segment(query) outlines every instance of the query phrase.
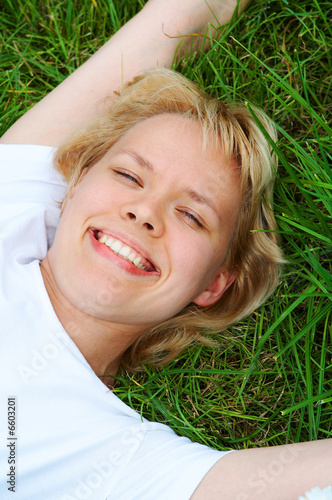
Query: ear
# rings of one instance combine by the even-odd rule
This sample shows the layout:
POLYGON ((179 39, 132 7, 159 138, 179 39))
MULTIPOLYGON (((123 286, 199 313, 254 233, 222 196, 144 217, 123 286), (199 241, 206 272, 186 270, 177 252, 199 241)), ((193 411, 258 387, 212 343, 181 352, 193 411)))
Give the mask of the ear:
POLYGON ((224 293, 231 285, 234 281, 236 277, 236 273, 230 273, 226 271, 220 271, 215 277, 211 284, 192 301, 197 305, 202 307, 206 307, 216 303, 219 299, 224 293))

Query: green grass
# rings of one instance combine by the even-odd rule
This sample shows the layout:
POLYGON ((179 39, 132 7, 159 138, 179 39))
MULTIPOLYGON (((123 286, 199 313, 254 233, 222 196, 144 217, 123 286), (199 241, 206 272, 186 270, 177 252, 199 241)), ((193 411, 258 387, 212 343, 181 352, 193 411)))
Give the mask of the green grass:
MULTIPOLYGON (((332 435, 332 289, 331 266, 332 151, 331 130, 332 61, 330 56, 332 41, 332 10, 330 1, 303 0, 299 2, 254 0, 241 19, 221 32, 220 37, 208 53, 180 61, 176 69, 200 84, 210 93, 227 101, 240 100, 260 106, 274 119, 279 131, 279 141, 274 147, 279 159, 280 168, 275 190, 275 209, 287 263, 276 294, 248 319, 220 335, 220 349, 212 350, 197 346, 186 352, 161 372, 147 367, 143 373, 119 376, 115 390, 117 395, 147 418, 167 423, 178 433, 220 449, 292 442, 328 437, 332 435)), ((56 85, 140 8, 142 1, 68 0, 61 2, 53 0, 4 0, 0 20, 0 71, 1 129, 5 130, 25 111, 56 85)))

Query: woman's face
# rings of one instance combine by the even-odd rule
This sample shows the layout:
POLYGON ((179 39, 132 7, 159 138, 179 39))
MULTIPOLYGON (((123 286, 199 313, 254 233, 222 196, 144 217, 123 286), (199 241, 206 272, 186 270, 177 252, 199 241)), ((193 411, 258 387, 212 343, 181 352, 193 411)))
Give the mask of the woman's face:
POLYGON ((78 184, 69 194, 48 259, 55 285, 60 294, 76 308, 92 315, 97 319, 147 328, 173 316, 191 302, 204 306, 214 303, 231 283, 233 279, 222 267, 237 221, 241 200, 238 173, 235 162, 226 162, 221 149, 207 145, 206 152, 202 148, 203 135, 197 123, 175 115, 161 115, 144 121, 129 130, 96 165, 82 175, 78 184))

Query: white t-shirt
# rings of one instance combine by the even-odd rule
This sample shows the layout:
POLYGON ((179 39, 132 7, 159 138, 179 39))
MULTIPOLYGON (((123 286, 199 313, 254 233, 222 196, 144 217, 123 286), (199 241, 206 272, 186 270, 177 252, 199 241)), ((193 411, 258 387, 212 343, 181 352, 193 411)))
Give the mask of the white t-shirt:
POLYGON ((34 500, 188 500, 205 474, 224 454, 178 436, 165 425, 146 421, 114 395, 97 377, 81 353, 61 326, 50 303, 40 272, 39 263, 44 257, 53 239, 60 212, 59 206, 66 190, 66 184, 52 166, 53 149, 41 146, 0 145, 0 431, 0 499, 34 500))

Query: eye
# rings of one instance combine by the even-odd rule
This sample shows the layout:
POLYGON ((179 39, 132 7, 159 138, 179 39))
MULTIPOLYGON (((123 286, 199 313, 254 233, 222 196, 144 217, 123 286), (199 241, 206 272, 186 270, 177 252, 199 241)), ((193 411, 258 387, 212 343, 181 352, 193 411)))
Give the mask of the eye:
POLYGON ((205 228, 198 218, 191 213, 186 211, 181 210, 181 212, 184 216, 190 223, 194 223, 198 228, 203 229, 205 228))
POLYGON ((141 187, 142 185, 141 181, 132 174, 127 172, 118 170, 114 170, 115 174, 123 178, 123 180, 127 183, 131 183, 136 184, 141 187))

